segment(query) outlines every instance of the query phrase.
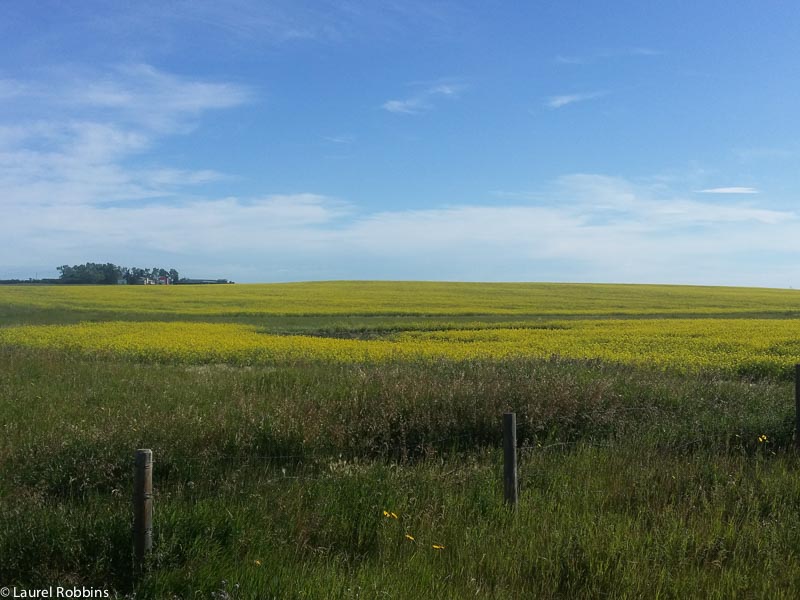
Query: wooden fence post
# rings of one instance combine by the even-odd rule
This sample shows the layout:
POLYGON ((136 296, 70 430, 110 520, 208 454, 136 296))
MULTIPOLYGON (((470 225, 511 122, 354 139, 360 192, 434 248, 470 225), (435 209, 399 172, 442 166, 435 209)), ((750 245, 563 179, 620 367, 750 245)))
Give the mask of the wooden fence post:
POLYGON ((516 509, 518 501, 518 489, 517 448, 516 413, 504 413, 503 418, 504 460, 504 500, 511 508, 516 509))
POLYGON ((145 564, 145 560, 152 548, 153 539, 152 535, 153 521, 153 489, 152 480, 153 470, 152 449, 137 449, 135 456, 135 464, 133 506, 134 519, 133 524, 134 550, 135 566, 141 569, 145 564))

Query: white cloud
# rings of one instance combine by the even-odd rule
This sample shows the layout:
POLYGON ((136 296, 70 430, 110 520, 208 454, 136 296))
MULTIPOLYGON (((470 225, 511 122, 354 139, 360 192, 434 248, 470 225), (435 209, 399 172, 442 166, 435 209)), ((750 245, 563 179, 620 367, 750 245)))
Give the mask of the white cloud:
POLYGON ((23 95, 27 91, 24 83, 11 79, 0 79, 0 100, 4 100, 23 95))
POLYGON ((715 194, 758 194, 759 190, 755 188, 749 187, 716 187, 718 188, 713 188, 701 190, 698 190, 698 193, 715 194))
POLYGON ((440 83, 426 88, 405 99, 397 100, 390 100, 384 103, 381 107, 390 112, 401 114, 417 114, 431 110, 434 106, 434 102, 438 99, 443 98, 458 98, 465 86, 458 84, 444 83, 440 83))
POLYGON ((656 49, 645 47, 633 47, 622 53, 622 55, 627 54, 631 56, 659 56, 664 54, 664 52, 656 49))
POLYGON ((158 165, 146 168, 128 166, 129 159, 150 149, 162 136, 190 131, 195 122, 207 111, 237 106, 252 99, 252 94, 248 88, 236 84, 193 80, 166 73, 147 65, 130 65, 110 69, 104 73, 91 76, 85 72, 63 71, 54 74, 51 81, 35 81, 21 86, 25 96, 22 101, 36 106, 38 114, 48 117, 26 122, 0 124, 0 206, 24 205, 46 207, 56 204, 96 205, 173 196, 188 186, 195 186, 222 179, 223 175, 209 169, 190 170, 158 165))
MULTIPOLYGON (((133 159, 151 150, 163 136, 186 133, 209 111, 240 105, 253 97, 250 90, 237 84, 192 80, 140 65, 112 69, 100 76, 82 74, 49 82, 33 82, 16 88, 23 97, 44 104, 41 120, 0 124, 0 240, 0 269, 18 274, 21 268, 96 260, 126 264, 169 263, 189 273, 251 279, 394 278, 521 280, 689 281, 693 276, 698 283, 735 283, 724 267, 737 277, 766 277, 769 270, 744 264, 741 253, 800 253, 795 213, 735 202, 723 205, 686 198, 662 185, 645 186, 617 177, 580 173, 561 177, 543 189, 519 193, 504 191, 485 204, 445 203, 428 209, 363 211, 340 200, 317 194, 266 194, 252 198, 199 196, 196 187, 226 178, 215 170, 174 168, 167 165, 133 166, 133 159), (42 94, 49 84, 58 94, 42 94)), ((425 83, 417 93, 383 108, 408 113, 427 111, 441 99, 457 97, 464 86, 448 82, 425 83)), ((333 136, 326 141, 343 145, 353 140, 348 136, 333 136)), ((774 265, 776 276, 786 277, 788 266, 774 265)))
POLYGON ((28 128, 18 127, 5 131, 0 130, 0 205, 12 205, 48 206, 54 204, 101 204, 174 195, 177 188, 201 184, 220 179, 222 175, 211 170, 196 171, 156 167, 148 169, 127 167, 124 160, 148 149, 153 141, 150 133, 120 128, 112 124, 79 121, 60 124, 52 123, 35 123, 28 128))
POLYGON ((756 222, 771 224, 795 220, 795 213, 756 207, 747 204, 726 204, 706 203, 688 199, 672 193, 661 184, 640 186, 621 178, 590 174, 574 174, 559 178, 556 183, 561 190, 557 195, 567 196, 580 206, 583 212, 598 217, 610 211, 652 226, 666 227, 683 224, 716 225, 735 222, 756 222))
POLYGON ((343 135, 327 136, 323 136, 323 140, 335 144, 339 144, 346 145, 354 143, 356 139, 354 135, 350 134, 341 134, 343 135))
POLYGON ((794 158, 798 155, 798 147, 757 147, 747 147, 735 149, 733 152, 737 159, 744 162, 759 161, 767 161, 784 160, 794 158))
POLYGON ((303 0, 228 0, 224 2, 213 0, 177 0, 170 2, 141 2, 92 6, 92 16, 87 20, 92 33, 99 36, 130 35, 131 31, 136 32, 135 41, 125 39, 128 44, 139 43, 139 52, 153 52, 155 48, 176 44, 213 46, 222 43, 235 46, 241 52, 263 51, 263 47, 309 41, 336 42, 345 39, 362 39, 367 36, 377 36, 382 39, 395 34, 413 31, 415 35, 444 33, 456 27, 452 16, 465 12, 460 7, 446 3, 412 0, 381 2, 341 0, 335 1, 303 0), (198 35, 186 36, 187 31, 198 35))
POLYGON ((168 132, 209 110, 232 108, 251 101, 253 97, 251 90, 240 84, 194 80, 167 73, 145 64, 122 65, 101 76, 94 75, 77 81, 71 81, 63 85, 63 90, 58 96, 67 104, 75 107, 105 110, 119 118, 124 118, 137 125, 141 125, 160 132, 168 132))
POLYGON ((588 64, 593 61, 590 57, 582 56, 571 56, 557 55, 555 59, 556 62, 561 64, 578 65, 583 65, 588 64))
MULTIPOLYGON (((777 261, 773 266, 746 262, 763 252, 775 256, 800 253, 797 214, 741 204, 720 205, 687 199, 654 186, 642 186, 622 178, 591 174, 562 176, 540 192, 535 203, 522 196, 512 205, 444 205, 427 209, 362 212, 345 202, 315 194, 271 195, 253 199, 231 198, 154 202, 135 206, 54 204, 46 211, 24 206, 14 207, 12 217, 0 223, 0 235, 20 256, 14 264, 28 260, 37 265, 103 259, 130 265, 157 259, 175 265, 183 271, 255 280, 394 278, 492 280, 570 280, 680 282, 718 284, 768 283, 789 285, 790 267, 777 261)), ((0 255, 0 267, 9 264, 9 257, 0 255)))
POLYGON ((767 209, 753 208, 746 206, 721 206, 689 201, 676 200, 670 202, 654 205, 654 216, 660 216, 676 222, 719 224, 730 222, 750 222, 768 224, 775 224, 794 219, 795 214, 785 211, 779 211, 767 209))
POLYGON ((489 191, 490 196, 503 200, 508 200, 517 202, 528 201, 532 202, 537 201, 544 200, 545 198, 541 192, 521 191, 495 190, 489 191))
POLYGON ((611 59, 642 56, 647 57, 663 55, 661 51, 646 47, 633 47, 614 50, 606 50, 584 55, 558 55, 554 58, 557 63, 571 65, 586 65, 611 59))
POLYGON ((581 102, 601 97, 607 95, 607 92, 601 91, 592 92, 571 94, 551 96, 546 100, 545 105, 552 109, 557 109, 574 103, 581 102))

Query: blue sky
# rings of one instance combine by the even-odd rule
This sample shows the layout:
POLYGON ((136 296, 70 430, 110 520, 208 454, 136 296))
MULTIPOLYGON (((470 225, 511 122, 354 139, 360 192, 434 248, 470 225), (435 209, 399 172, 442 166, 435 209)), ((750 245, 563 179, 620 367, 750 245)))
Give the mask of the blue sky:
POLYGON ((0 6, 0 248, 0 278, 55 275, 55 266, 93 261, 141 266, 164 265, 191 277, 228 277, 240 282, 336 279, 646 282, 793 287, 800 285, 800 118, 799 4, 782 2, 516 2, 195 0, 184 2, 3 2, 0 6))

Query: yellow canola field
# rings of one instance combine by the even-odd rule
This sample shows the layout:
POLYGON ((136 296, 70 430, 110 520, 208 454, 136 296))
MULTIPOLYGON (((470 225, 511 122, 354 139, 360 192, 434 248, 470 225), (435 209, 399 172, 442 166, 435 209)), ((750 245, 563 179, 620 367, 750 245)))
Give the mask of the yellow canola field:
POLYGON ((332 315, 529 315, 718 314, 800 314, 800 290, 689 286, 594 284, 405 282, 378 281, 342 281, 280 284, 145 286, 0 286, 0 315, 41 310, 65 313, 70 311, 104 313, 110 321, 123 315, 163 315, 171 320, 181 316, 332 315))
POLYGON ((137 360, 188 363, 222 362, 236 364, 253 364, 286 361, 324 360, 341 362, 448 359, 452 360, 493 359, 520 357, 594 359, 694 372, 708 370, 745 374, 787 374, 800 359, 800 321, 771 319, 662 319, 606 320, 551 321, 545 328, 493 329, 434 331, 410 331, 375 340, 336 339, 320 337, 270 335, 251 325, 174 322, 110 322, 0 328, 0 343, 21 346, 70 350, 82 353, 119 355, 137 360))

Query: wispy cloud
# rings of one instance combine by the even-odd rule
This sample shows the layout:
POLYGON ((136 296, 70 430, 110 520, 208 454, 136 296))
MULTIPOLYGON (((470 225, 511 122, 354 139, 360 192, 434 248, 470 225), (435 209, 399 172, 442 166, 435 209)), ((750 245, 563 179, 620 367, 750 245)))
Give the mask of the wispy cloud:
POLYGON ((441 83, 426 88, 404 99, 389 100, 382 105, 382 108, 392 113, 405 114, 417 114, 428 111, 434 108, 435 103, 438 99, 447 98, 455 99, 459 97, 461 92, 465 89, 465 85, 450 83, 441 83))
POLYGON ((765 147, 748 147, 735 149, 733 152, 737 159, 744 162, 759 161, 767 161, 791 159, 797 157, 800 152, 796 146, 792 147, 765 147))
MULTIPOLYGON (((4 94, 18 107, 38 116, 37 123, 50 121, 56 123, 66 119, 79 120, 95 120, 146 128, 163 133, 172 133, 174 129, 185 127, 191 120, 208 111, 235 107, 255 100, 255 95, 251 87, 238 83, 214 81, 185 77, 164 71, 143 63, 127 63, 99 69, 69 66, 51 69, 46 77, 28 81, 0 80, 0 98, 4 94)), ((0 127, 10 125, 0 122, 0 127)))
POLYGON ((175 196, 179 191, 222 179, 223 175, 211 169, 190 170, 173 168, 168 165, 130 166, 130 159, 147 151, 163 136, 188 133, 205 112, 241 105, 254 97, 249 89, 242 85, 185 78, 141 64, 116 67, 100 73, 58 71, 48 80, 20 82, 21 97, 13 100, 17 106, 30 106, 38 118, 28 121, 0 123, 0 206, 22 205, 44 207, 61 204, 106 206, 113 203, 175 196))
POLYGON ((751 187, 741 187, 736 186, 732 187, 721 187, 698 190, 697 193, 714 194, 756 194, 760 193, 758 189, 751 187))
POLYGON ((609 94, 605 91, 596 91, 594 92, 578 93, 552 96, 546 99, 545 105, 549 108, 556 109, 572 104, 598 98, 609 94))
POLYGON ((571 56, 557 55, 554 61, 560 64, 575 65, 581 65, 588 64, 593 61, 589 57, 583 56, 571 56))
POLYGON ((621 215, 650 225, 662 227, 684 224, 720 224, 732 222, 758 222, 772 224, 796 218, 793 212, 774 210, 764 207, 755 207, 749 204, 719 204, 688 199, 659 184, 638 185, 621 178, 590 174, 575 174, 558 178, 555 194, 571 197, 573 206, 582 206, 581 212, 598 217, 609 211, 616 213, 615 219, 621 215))
POLYGON ((635 56, 657 56, 665 54, 663 51, 645 47, 636 47, 628 49, 627 54, 635 56))
MULTIPOLYGON (((424 0, 411 0, 380 2, 365 0, 226 0, 176 0, 169 2, 147 1, 138 2, 93 3, 89 5, 67 6, 56 4, 48 8, 53 22, 70 23, 66 32, 55 28, 47 33, 53 47, 58 47, 59 37, 72 37, 77 41, 89 39, 108 50, 107 60, 124 60, 133 56, 144 57, 163 56, 165 52, 178 50, 188 53, 201 46, 205 53, 211 49, 231 50, 254 55, 276 46, 316 43, 328 44, 353 39, 377 38, 382 40, 411 32, 416 36, 440 36, 460 31, 459 25, 468 20, 470 12, 451 2, 431 2, 424 0)), ((32 24, 40 23, 41 17, 34 6, 26 10, 20 10, 32 24)))
MULTIPOLYGON (((574 174, 560 177, 539 191, 535 201, 525 201, 526 193, 503 205, 446 203, 423 209, 365 211, 335 198, 309 193, 240 198, 198 198, 130 205, 99 205, 55 203, 45 212, 25 204, 14 207, 10 217, 0 222, 0 237, 15 250, 17 264, 36 256, 37 265, 100 259, 127 264, 149 259, 167 261, 186 272, 221 272, 222 276, 253 280, 348 278, 406 278, 486 280, 568 280, 778 284, 800 272, 776 263, 772 272, 748 261, 741 249, 787 256, 800 252, 796 213, 738 203, 722 205, 689 199, 660 187, 638 184, 622 178, 593 174, 574 174)), ((0 256, 0 268, 9 262, 9 256, 0 256)))
POLYGON ((645 47, 633 47, 615 50, 608 50, 582 55, 562 55, 560 54, 555 57, 555 62, 568 65, 586 65, 595 63, 610 59, 641 56, 647 57, 663 55, 661 51, 645 47))
POLYGON ((490 196, 503 200, 508 200, 516 202, 531 202, 541 200, 546 197, 540 192, 513 191, 503 190, 492 190, 488 192, 490 196))
POLYGON ((335 144, 348 145, 354 143, 356 139, 354 135, 350 134, 341 134, 343 135, 327 136, 323 136, 323 140, 330 143, 335 144))
POLYGON ((100 76, 87 77, 64 85, 62 101, 78 106, 106 110, 154 129, 168 130, 209 110, 231 108, 253 100, 253 92, 244 85, 224 82, 212 82, 186 78, 161 71, 147 64, 136 64, 119 66, 100 76))
POLYGON ((0 100, 7 99, 22 95, 26 92, 26 86, 21 82, 11 79, 0 79, 0 100))
MULTIPOLYGON (((102 256, 107 260, 122 262, 161 256, 181 256, 180 262, 195 267, 195 273, 202 269, 202 257, 212 257, 211 264, 235 254, 261 254, 264 249, 274 253, 282 241, 285 250, 302 254, 327 251, 331 233, 320 228, 333 228, 337 220, 349 213, 349 205, 335 199, 314 194, 296 194, 270 195, 253 199, 233 198, 184 200, 176 203, 153 203, 102 207, 86 205, 56 204, 46 212, 24 205, 15 207, 13 221, 0 223, 0 234, 10 243, 38 246, 36 260, 44 263, 61 264, 58 260, 79 261, 102 256), (37 237, 47 234, 46 243, 37 237)), ((0 255, 0 266, 5 267, 10 257, 0 255)), ((18 262, 26 260, 19 256, 18 262)))

